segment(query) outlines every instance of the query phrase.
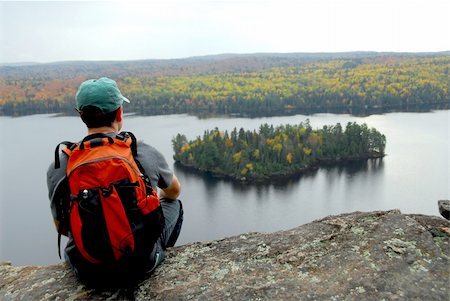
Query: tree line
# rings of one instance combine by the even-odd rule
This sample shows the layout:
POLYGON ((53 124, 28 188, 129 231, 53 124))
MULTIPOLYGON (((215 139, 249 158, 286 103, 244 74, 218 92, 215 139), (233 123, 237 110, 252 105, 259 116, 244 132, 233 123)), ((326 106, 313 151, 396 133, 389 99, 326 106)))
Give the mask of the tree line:
POLYGON ((258 131, 247 130, 234 128, 231 132, 221 131, 217 128, 205 131, 202 137, 198 137, 193 140, 188 140, 185 135, 179 134, 172 139, 175 161, 184 166, 219 175, 242 180, 263 180, 279 176, 286 176, 312 168, 324 163, 334 163, 347 160, 355 160, 384 157, 385 153, 386 140, 385 136, 373 128, 369 128, 366 124, 349 123, 343 128, 339 123, 319 129, 313 130, 308 120, 297 125, 283 125, 275 127, 268 124, 261 125, 258 131))
MULTIPOLYGON (((129 69, 116 79, 124 95, 133 101, 125 110, 144 115, 154 115, 178 113, 200 114, 204 113, 229 114, 274 115, 290 112, 298 113, 311 111, 322 112, 338 108, 362 109, 393 108, 399 111, 408 106, 425 104, 450 103, 448 79, 450 67, 450 56, 413 57, 409 56, 381 56, 379 57, 318 60, 300 60, 295 65, 292 61, 286 66, 278 66, 274 63, 258 71, 246 71, 244 62, 238 70, 232 72, 214 71, 215 64, 211 63, 209 72, 197 73, 184 72, 183 65, 178 66, 179 74, 167 72, 163 74, 140 68, 135 62, 136 73, 129 69)), ((58 78, 35 74, 31 76, 0 76, 0 111, 8 115, 19 115, 34 113, 74 113, 74 97, 79 84, 94 74, 85 74, 81 71, 70 77, 58 78)), ((114 65, 117 70, 120 65, 114 65)))

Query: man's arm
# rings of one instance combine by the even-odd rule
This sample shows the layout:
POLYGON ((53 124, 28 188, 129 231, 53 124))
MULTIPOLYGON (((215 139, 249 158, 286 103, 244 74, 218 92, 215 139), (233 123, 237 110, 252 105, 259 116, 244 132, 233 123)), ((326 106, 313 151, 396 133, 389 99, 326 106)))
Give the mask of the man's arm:
POLYGON ((151 146, 140 141, 139 140, 137 145, 138 149, 138 154, 137 158, 150 178, 153 187, 159 187, 159 194, 160 198, 165 198, 173 200, 177 199, 181 191, 181 185, 177 177, 173 173, 173 172, 169 167, 163 155, 158 150, 151 146))
POLYGON ((171 183, 168 187, 165 188, 160 190, 160 198, 167 198, 172 200, 176 200, 178 197, 181 191, 181 185, 178 179, 175 175, 173 175, 171 183))

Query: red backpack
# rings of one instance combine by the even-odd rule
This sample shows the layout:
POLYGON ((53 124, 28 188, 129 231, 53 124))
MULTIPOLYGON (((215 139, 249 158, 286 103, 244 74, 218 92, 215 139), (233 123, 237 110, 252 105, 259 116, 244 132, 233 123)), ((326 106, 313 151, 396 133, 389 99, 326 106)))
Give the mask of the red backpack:
MULTIPOLYGON (((86 137, 79 143, 62 142, 67 146, 63 151, 68 157, 66 176, 70 193, 69 212, 65 215, 69 217, 65 224, 72 235, 76 246, 83 258, 93 264, 105 264, 109 265, 119 262, 139 261, 139 258, 148 257, 164 226, 164 219, 156 191, 152 187, 149 179, 136 157, 137 153, 136 140, 133 134, 126 132, 122 132, 113 138, 104 134, 94 134, 86 137)), ((59 156, 56 156, 55 168, 59 167, 59 156)))

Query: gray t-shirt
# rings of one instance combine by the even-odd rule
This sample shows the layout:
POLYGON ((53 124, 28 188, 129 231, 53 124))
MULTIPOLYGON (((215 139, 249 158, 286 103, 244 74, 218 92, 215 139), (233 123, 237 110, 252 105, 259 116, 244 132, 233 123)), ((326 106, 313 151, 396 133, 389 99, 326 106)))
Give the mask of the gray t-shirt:
POLYGON ((151 146, 141 141, 137 141, 137 152, 138 154, 136 158, 141 164, 145 171, 145 172, 149 177, 153 187, 158 187, 163 189, 167 188, 171 184, 173 176, 173 172, 169 167, 164 157, 158 150, 151 146))

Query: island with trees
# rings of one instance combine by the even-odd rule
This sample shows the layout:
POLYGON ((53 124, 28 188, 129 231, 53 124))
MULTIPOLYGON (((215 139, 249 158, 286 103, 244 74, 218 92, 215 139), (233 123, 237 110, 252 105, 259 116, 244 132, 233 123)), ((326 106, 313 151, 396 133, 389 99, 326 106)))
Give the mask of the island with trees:
POLYGON ((283 125, 275 127, 268 124, 261 125, 258 131, 254 130, 234 129, 230 132, 226 131, 221 131, 217 128, 205 131, 203 136, 189 141, 184 134, 179 134, 172 139, 175 161, 182 166, 217 176, 243 181, 249 181, 262 182, 286 177, 313 169, 325 164, 330 164, 352 160, 364 160, 378 158, 382 158, 385 154, 386 137, 374 128, 370 128, 365 124, 361 125, 351 121, 343 128, 341 124, 324 126, 320 129, 313 130, 308 120, 297 125, 283 125))

